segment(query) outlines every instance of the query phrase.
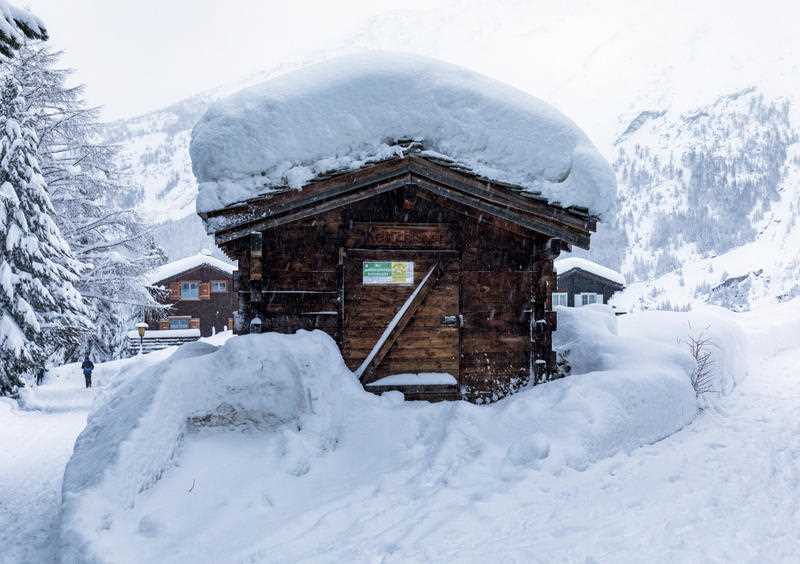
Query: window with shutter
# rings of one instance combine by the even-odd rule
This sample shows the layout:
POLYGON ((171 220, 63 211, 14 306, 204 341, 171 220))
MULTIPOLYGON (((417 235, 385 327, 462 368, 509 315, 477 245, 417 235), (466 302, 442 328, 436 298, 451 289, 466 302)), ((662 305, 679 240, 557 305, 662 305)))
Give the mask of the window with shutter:
POLYGON ((199 299, 199 283, 195 281, 186 281, 181 283, 180 290, 180 296, 182 300, 195 300, 199 299))
POLYGON ((603 296, 604 295, 590 292, 584 292, 576 296, 576 307, 580 301, 580 306, 583 306, 597 303, 602 304, 603 302, 603 296))
POLYGON ((552 303, 553 307, 560 306, 568 307, 568 292, 552 292, 552 303))

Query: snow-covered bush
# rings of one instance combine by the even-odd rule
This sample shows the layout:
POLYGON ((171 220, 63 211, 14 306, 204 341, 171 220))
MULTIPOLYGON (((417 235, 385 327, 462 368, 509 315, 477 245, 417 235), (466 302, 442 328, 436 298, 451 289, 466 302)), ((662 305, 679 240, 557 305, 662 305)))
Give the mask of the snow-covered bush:
MULTIPOLYGON (((171 357, 147 369, 123 384, 91 415, 66 471, 63 489, 62 546, 64 562, 364 561, 368 560, 385 532, 398 521, 415 520, 420 514, 446 516, 486 496, 506 494, 517 482, 536 479, 536 473, 560 474, 584 469, 599 459, 664 438, 689 423, 698 412, 698 403, 688 378, 694 362, 668 329, 686 328, 687 314, 657 312, 652 316, 615 319, 608 307, 560 308, 557 348, 569 348, 573 366, 571 376, 525 390, 495 404, 480 406, 464 402, 404 402, 397 391, 378 397, 365 392, 344 364, 333 340, 324 333, 301 331, 294 335, 264 334, 233 338, 218 349, 199 343, 183 346, 171 357), (339 543, 355 534, 360 542, 339 543)), ((736 332, 727 320, 714 330, 736 332)), ((734 341, 719 339, 723 354, 734 341)))
POLYGON ((710 344, 705 348, 710 354, 708 385, 711 389, 722 395, 727 395, 748 375, 749 361, 748 342, 736 319, 736 314, 724 308, 713 306, 701 306, 686 312, 646 311, 619 317, 621 334, 628 336, 637 335, 647 339, 676 344, 692 361, 691 366, 693 372, 697 367, 696 359, 689 352, 690 341, 701 336, 710 344))

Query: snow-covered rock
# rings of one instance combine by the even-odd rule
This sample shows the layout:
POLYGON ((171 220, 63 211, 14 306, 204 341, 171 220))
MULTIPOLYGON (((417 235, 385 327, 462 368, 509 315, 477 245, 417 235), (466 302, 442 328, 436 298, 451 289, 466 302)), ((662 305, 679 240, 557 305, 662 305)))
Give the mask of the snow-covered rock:
MULTIPOLYGON (((617 452, 626 452, 668 436, 694 419, 699 405, 687 378, 693 362, 671 331, 658 332, 666 324, 678 330, 688 320, 684 313, 659 313, 660 317, 629 317, 619 322, 606 306, 589 306, 560 313, 559 349, 569 348, 573 370, 570 377, 523 391, 495 404, 480 406, 462 402, 404 402, 397 391, 378 397, 365 392, 343 363, 333 340, 324 333, 301 331, 294 335, 266 334, 232 338, 218 349, 199 343, 185 345, 167 359, 119 385, 111 397, 92 414, 65 472, 62 526, 62 562, 365 561, 391 542, 390 523, 412 521, 431 512, 446 520, 472 501, 505 495, 518 483, 535 484, 540 473, 567 476, 617 452), (335 520, 324 516, 335 510, 335 520)), ((730 349, 737 342, 720 341, 721 353, 735 357, 730 349)))
POLYGON ((422 57, 387 53, 348 56, 308 67, 250 88, 212 105, 193 130, 190 148, 193 170, 199 182, 198 211, 205 212, 266 193, 278 186, 300 187, 316 176, 332 170, 350 169, 398 154, 397 139, 419 140, 427 150, 450 158, 483 176, 524 186, 564 205, 580 205, 602 214, 613 209, 616 182, 608 164, 578 127, 552 107, 526 93, 463 68, 422 57))

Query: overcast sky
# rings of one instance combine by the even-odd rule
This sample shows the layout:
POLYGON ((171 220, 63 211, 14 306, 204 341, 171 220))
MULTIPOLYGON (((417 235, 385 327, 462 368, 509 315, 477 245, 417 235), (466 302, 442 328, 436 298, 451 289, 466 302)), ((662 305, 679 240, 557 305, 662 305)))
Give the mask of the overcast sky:
POLYGON ((26 5, 45 21, 50 31, 52 46, 66 51, 64 63, 76 69, 78 80, 86 84, 91 103, 104 106, 106 118, 129 116, 159 108, 169 103, 215 86, 236 80, 252 72, 269 66, 293 53, 320 48, 349 33, 370 17, 390 9, 424 6, 427 2, 403 0, 402 6, 395 0, 357 0, 329 2, 320 0, 17 0, 18 5, 26 5))

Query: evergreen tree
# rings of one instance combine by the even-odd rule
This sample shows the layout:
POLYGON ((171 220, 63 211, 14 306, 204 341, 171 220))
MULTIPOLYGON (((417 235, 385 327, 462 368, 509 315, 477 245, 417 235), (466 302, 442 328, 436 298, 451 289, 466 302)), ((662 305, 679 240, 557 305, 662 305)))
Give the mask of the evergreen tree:
MULTIPOLYGON (((91 312, 94 327, 83 344, 83 350, 91 350, 96 359, 106 360, 120 356, 126 344, 126 331, 134 321, 141 318, 144 310, 161 308, 147 289, 143 274, 165 261, 165 256, 152 237, 151 228, 143 224, 134 212, 117 205, 130 190, 123 174, 117 167, 116 147, 98 142, 100 127, 97 109, 86 106, 83 96, 83 86, 66 86, 71 71, 58 68, 59 53, 40 46, 22 48, 13 63, 15 75, 21 83, 39 135, 42 170, 57 215, 56 220, 77 259, 87 265, 76 284, 91 312)), ((79 351, 67 352, 66 360, 74 360, 79 351)))
POLYGON ((34 121, 17 80, 13 75, 3 77, 0 92, 0 394, 13 393, 22 383, 20 377, 44 364, 52 350, 76 348, 81 335, 88 327, 87 311, 75 286, 81 265, 74 257, 53 218, 54 211, 40 167, 38 151, 39 140, 34 129, 34 121))
POLYGON ((33 14, 27 10, 16 7, 5 0, 0 0, 0 62, 4 57, 12 58, 17 50, 21 48, 27 39, 48 40, 48 32, 43 22, 33 14))

